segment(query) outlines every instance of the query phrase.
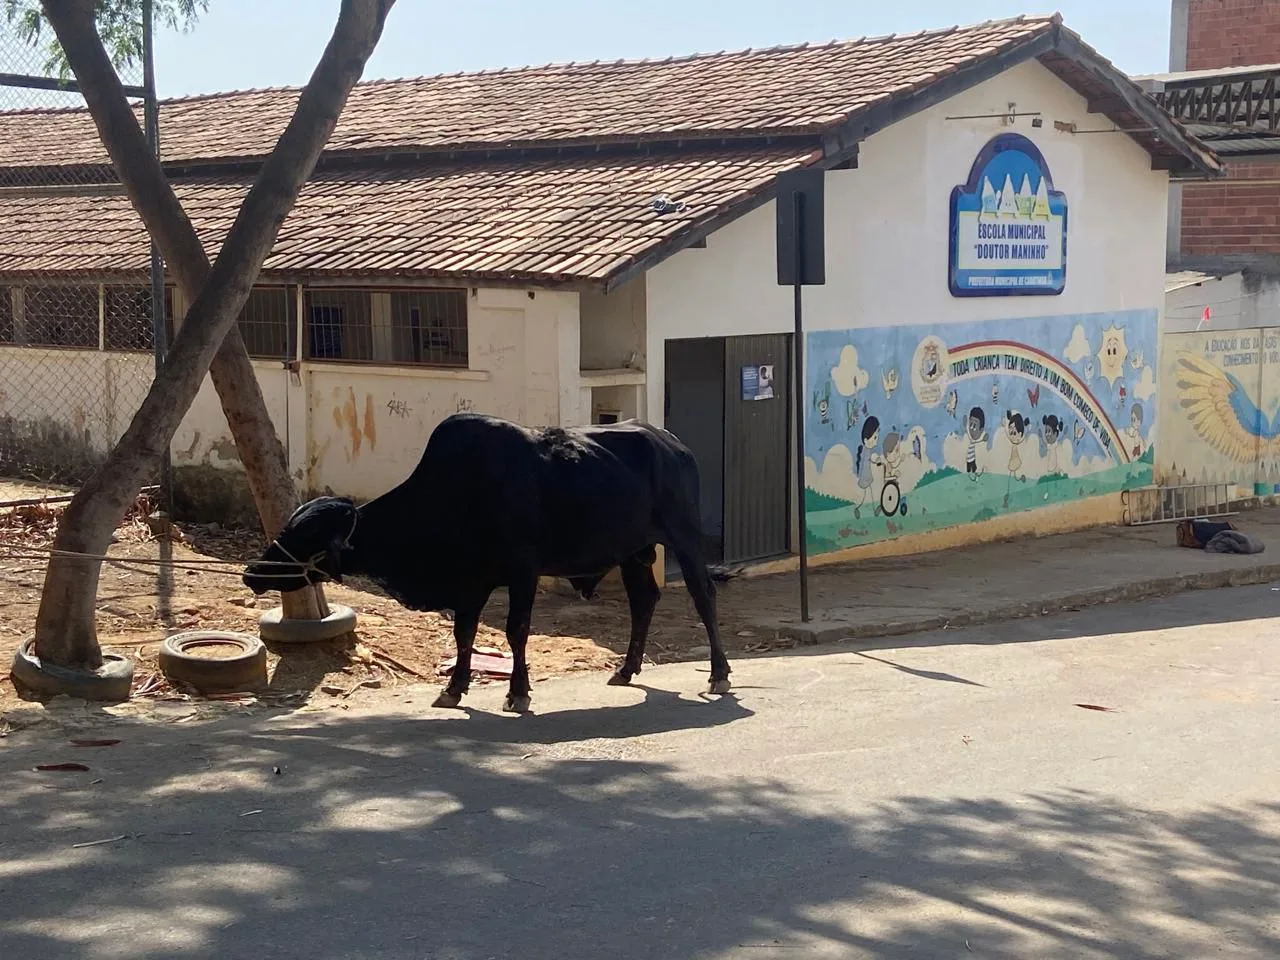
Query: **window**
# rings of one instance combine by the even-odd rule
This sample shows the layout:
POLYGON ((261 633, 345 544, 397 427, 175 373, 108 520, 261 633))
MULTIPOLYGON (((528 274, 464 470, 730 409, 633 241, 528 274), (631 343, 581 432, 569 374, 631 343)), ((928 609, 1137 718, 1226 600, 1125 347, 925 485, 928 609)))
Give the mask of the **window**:
POLYGON ((466 367, 468 362, 466 290, 371 291, 366 290, 311 289, 306 292, 307 358, 367 362, 394 365, 420 365, 466 367))
POLYGON ((238 320, 239 329, 250 357, 265 359, 293 359, 292 339, 295 312, 292 291, 289 287, 255 287, 251 292, 238 320))
POLYGON ((15 332, 12 307, 13 291, 7 287, 0 287, 0 343, 13 343, 15 339, 15 332))
POLYGON ((374 359, 371 348, 371 299, 368 291, 336 290, 308 290, 305 295, 307 318, 307 357, 313 359, 370 361, 374 359))
POLYGON ((391 307, 390 327, 394 345, 392 362, 457 367, 467 367, 468 361, 467 299, 465 290, 395 292, 390 295, 391 307))
POLYGON ((99 288, 94 286, 29 286, 24 289, 23 342, 27 344, 97 349, 99 344, 98 330, 99 320, 99 288))
MULTIPOLYGON (((154 333, 150 287, 109 285, 104 288, 104 346, 107 351, 125 351, 154 352, 154 333)), ((167 336, 172 339, 173 289, 166 286, 164 293, 167 336)))

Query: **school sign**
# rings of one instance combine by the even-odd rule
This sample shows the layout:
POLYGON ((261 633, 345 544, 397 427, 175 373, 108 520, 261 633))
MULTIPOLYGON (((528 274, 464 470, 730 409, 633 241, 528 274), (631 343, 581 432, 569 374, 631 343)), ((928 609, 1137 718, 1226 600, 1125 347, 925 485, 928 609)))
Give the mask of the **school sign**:
POLYGON ((1051 174, 1038 148, 1027 138, 1017 134, 1001 134, 987 143, 973 165, 967 182, 951 191, 949 285, 954 297, 1026 295, 1056 296, 1065 290, 1067 241, 1067 201, 1064 194, 1054 190, 1051 174))

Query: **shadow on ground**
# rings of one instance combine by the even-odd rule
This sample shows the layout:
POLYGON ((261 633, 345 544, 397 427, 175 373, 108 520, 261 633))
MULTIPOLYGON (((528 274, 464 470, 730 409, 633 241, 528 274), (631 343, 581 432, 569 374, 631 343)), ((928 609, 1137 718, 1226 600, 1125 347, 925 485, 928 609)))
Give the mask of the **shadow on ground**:
POLYGON ((118 746, 80 749, 42 739, 8 745, 0 756, 6 784, 0 804, 0 957, 75 957, 612 958, 671 960, 732 955, 901 958, 978 957, 1011 960, 1036 956, 1150 959, 1228 952, 1233 956, 1280 956, 1280 836, 1273 827, 1280 805, 1168 814, 1084 792, 1061 792, 1004 800, 903 797, 846 813, 777 779, 724 779, 677 763, 644 735, 734 722, 750 713, 732 699, 671 707, 651 690, 644 704, 517 719, 480 714, 445 720, 344 716, 198 728, 120 725, 118 746), (88 773, 35 773, 33 764, 70 758, 90 764, 88 773))
MULTIPOLYGON (((1254 585, 1210 590, 1191 590, 1170 596, 1140 601, 1125 601, 1091 606, 1041 617, 1035 616, 951 629, 939 629, 910 634, 863 638, 819 645, 779 644, 758 655, 773 656, 781 649, 796 655, 826 655, 836 650, 875 651, 970 645, 999 645, 1033 643, 1070 638, 1084 639, 1135 634, 1150 634, 1199 627, 1249 622, 1274 618, 1280 611, 1280 586, 1254 585)), ((933 679, 959 679, 938 676, 933 679)))

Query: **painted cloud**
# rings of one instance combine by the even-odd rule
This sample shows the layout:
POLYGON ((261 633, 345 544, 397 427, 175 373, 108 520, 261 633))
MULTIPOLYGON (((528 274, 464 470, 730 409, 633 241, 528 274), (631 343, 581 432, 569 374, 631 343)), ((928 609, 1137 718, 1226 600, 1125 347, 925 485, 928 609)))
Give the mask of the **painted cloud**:
POLYGON ((1134 396, 1141 401, 1149 401, 1156 391, 1156 387, 1153 369, 1150 365, 1146 365, 1142 369, 1139 381, 1134 388, 1134 396))
POLYGON ((1082 324, 1076 324, 1072 336, 1064 351, 1064 356, 1070 363, 1077 364, 1092 352, 1088 337, 1082 324))
POLYGON ((857 349, 851 345, 845 345, 841 352, 838 365, 831 369, 831 380, 840 394, 847 397, 852 396, 869 385, 870 379, 868 372, 860 367, 857 349))

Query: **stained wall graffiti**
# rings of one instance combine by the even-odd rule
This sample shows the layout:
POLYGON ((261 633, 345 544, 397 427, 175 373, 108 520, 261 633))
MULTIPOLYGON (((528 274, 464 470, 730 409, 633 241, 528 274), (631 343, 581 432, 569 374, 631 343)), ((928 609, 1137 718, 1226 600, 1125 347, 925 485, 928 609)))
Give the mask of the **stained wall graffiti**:
POLYGON ((1280 493, 1280 328, 1254 328, 1235 330, 1207 330, 1165 335, 1162 363, 1160 428, 1155 475, 1162 484, 1233 483, 1240 495, 1280 493))
POLYGON ((1157 313, 1156 309, 946 325, 911 326, 813 332, 807 336, 806 523, 810 550, 826 552, 903 535, 986 520, 1002 515, 1151 483, 1156 416, 1157 313))

